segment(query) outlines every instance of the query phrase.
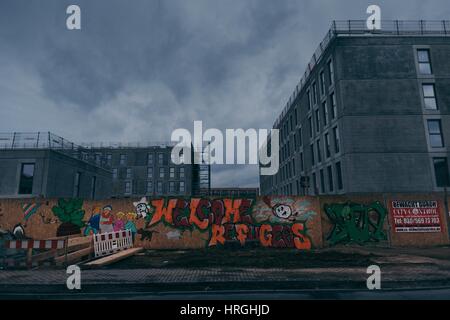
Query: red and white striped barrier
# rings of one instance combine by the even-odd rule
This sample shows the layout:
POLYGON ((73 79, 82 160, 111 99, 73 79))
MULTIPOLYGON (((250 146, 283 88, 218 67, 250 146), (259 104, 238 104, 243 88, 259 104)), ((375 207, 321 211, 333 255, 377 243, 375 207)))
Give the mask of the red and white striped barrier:
POLYGON ((63 249, 65 245, 65 240, 12 240, 8 241, 5 241, 5 243, 4 248, 9 249, 63 249))
POLYGON ((94 247, 95 257, 99 257, 115 253, 115 252, 127 249, 133 247, 132 234, 130 230, 124 230, 122 231, 113 232, 98 234, 94 234, 94 247))

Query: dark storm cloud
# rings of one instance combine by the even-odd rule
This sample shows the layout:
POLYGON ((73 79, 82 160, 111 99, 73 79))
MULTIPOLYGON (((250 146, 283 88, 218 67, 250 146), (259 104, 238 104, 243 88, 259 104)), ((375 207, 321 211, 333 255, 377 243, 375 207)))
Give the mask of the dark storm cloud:
MULTIPOLYGON (((3 67, 0 76, 0 131, 20 131, 49 130, 76 141, 168 141, 173 129, 183 127, 192 130, 193 120, 203 120, 206 128, 270 128, 300 78, 308 61, 333 19, 366 19, 365 9, 373 1, 225 0, 80 1, 47 0, 43 1, 3 0, 0 4, 0 63, 3 67), (69 4, 79 4, 82 11, 82 31, 69 31, 65 29, 66 9, 69 4)), ((444 19, 450 16, 447 1, 390 1, 377 1, 381 6, 384 19, 444 19)), ((213 169, 213 185, 257 185, 257 167, 226 166, 213 169)))

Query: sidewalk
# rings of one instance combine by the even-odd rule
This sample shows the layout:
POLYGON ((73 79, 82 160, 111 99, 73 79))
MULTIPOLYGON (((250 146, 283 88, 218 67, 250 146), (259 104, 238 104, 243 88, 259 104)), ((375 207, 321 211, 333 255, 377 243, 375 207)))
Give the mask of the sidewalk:
MULTIPOLYGON (((334 262, 329 260, 326 267, 280 268, 219 267, 208 267, 205 260, 205 267, 201 268, 178 267, 156 268, 110 268, 81 271, 81 283, 83 292, 119 292, 134 291, 157 292, 180 290, 190 291, 197 290, 246 290, 256 289, 260 290, 303 289, 366 289, 367 268, 371 264, 355 267, 344 267, 335 260, 337 267, 330 267, 334 262)), ((366 254, 371 257, 366 261, 380 266, 382 289, 409 289, 450 287, 450 260, 446 260, 449 248, 437 248, 414 251, 414 256, 411 250, 378 248, 366 248, 342 247, 344 248, 325 249, 322 253, 329 251, 335 257, 336 252, 354 254, 355 258, 366 254), (428 252, 432 257, 423 256, 428 252)), ((66 283, 67 276, 64 269, 56 270, 0 271, 0 294, 29 292, 50 293, 67 292, 66 283)))

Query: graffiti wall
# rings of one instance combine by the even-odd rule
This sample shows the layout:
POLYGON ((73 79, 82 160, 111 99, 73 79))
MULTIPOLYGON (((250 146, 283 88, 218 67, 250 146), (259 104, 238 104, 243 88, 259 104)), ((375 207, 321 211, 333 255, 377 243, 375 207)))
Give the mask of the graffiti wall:
POLYGON ((87 235, 128 229, 132 231, 135 245, 154 249, 226 247, 230 246, 245 247, 290 248, 300 250, 322 247, 319 201, 315 198, 303 197, 263 197, 254 199, 222 198, 156 198, 152 199, 144 198, 132 200, 124 199, 113 199, 106 201, 84 201, 80 199, 57 199, 47 200, 35 199, 30 201, 16 200, 1 200, 0 228, 17 238, 48 239, 58 237, 87 235))

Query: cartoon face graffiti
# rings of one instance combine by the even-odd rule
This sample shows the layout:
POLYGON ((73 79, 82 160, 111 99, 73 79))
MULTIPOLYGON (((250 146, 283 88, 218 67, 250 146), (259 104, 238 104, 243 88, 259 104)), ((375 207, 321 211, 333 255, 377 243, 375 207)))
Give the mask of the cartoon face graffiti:
POLYGON ((137 218, 144 218, 150 213, 148 201, 147 201, 146 197, 143 197, 142 199, 137 202, 133 202, 133 204, 136 208, 137 218))
POLYGON ((276 205, 272 208, 274 215, 278 217, 278 218, 287 219, 292 216, 292 210, 290 206, 282 204, 278 204, 280 205, 276 205))

